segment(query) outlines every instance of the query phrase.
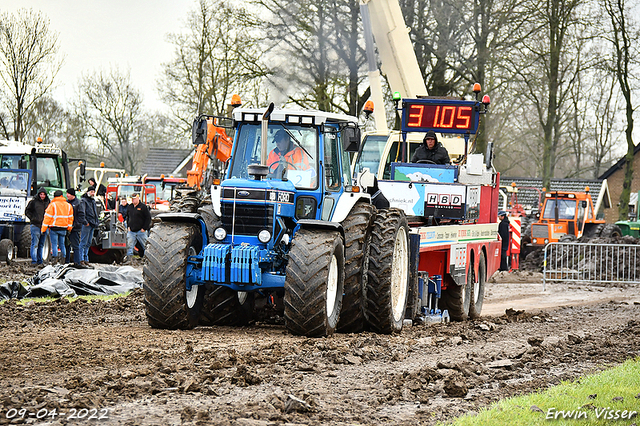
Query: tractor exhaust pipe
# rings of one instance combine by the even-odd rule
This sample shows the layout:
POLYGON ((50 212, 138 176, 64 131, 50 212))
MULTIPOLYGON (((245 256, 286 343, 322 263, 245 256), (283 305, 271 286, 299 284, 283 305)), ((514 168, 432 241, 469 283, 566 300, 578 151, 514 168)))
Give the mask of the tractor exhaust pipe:
POLYGON ((274 109, 274 103, 270 103, 269 107, 267 109, 263 115, 261 123, 261 155, 260 164, 252 164, 248 166, 248 173, 253 176, 256 180, 260 180, 267 176, 268 172, 268 167, 266 163, 267 159, 267 143, 268 127, 268 123, 270 116, 274 109))

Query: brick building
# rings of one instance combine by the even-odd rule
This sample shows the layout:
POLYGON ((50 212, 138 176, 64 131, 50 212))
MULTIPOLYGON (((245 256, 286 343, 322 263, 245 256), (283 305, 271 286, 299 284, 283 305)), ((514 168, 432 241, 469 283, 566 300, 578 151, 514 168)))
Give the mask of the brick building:
MULTIPOLYGON (((619 220, 618 209, 620 197, 622 190, 623 183, 626 165, 626 159, 623 157, 604 173, 600 177, 600 179, 607 179, 613 208, 606 211, 605 218, 608 223, 613 223, 619 220)), ((640 191, 640 155, 636 155, 640 152, 640 143, 634 148, 633 178, 631 186, 631 198, 630 202, 633 206, 633 211, 636 212, 638 203, 637 193, 640 191)))

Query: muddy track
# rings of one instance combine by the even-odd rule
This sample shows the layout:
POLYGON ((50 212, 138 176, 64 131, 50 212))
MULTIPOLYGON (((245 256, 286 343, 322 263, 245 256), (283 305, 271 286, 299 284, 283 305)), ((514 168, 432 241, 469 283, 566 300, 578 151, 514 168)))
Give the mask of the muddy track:
MULTIPOLYGON (((633 289, 634 299, 532 312, 509 311, 502 316, 445 325, 416 325, 392 336, 371 333, 337 334, 330 338, 314 339, 290 336, 282 325, 256 324, 246 327, 201 327, 188 331, 164 331, 147 327, 140 290, 127 297, 106 302, 60 301, 43 305, 18 306, 13 301, 0 305, 0 425, 8 423, 7 410, 24 408, 33 413, 56 410, 66 415, 39 421, 32 416, 30 424, 72 424, 80 422, 66 417, 85 408, 98 415, 109 413, 99 424, 159 425, 198 424, 242 425, 320 424, 432 424, 480 409, 501 398, 544 388, 640 355, 640 307, 637 289, 633 289)), ((497 283, 492 292, 499 293, 497 283)))

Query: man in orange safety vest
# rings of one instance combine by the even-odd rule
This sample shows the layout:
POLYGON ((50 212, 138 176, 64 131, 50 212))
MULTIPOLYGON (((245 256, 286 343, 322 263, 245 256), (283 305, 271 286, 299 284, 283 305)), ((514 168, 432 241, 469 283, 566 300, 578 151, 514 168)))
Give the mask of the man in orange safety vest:
POLYGON ((267 161, 269 168, 269 173, 279 178, 284 169, 303 170, 309 170, 310 168, 308 155, 299 147, 294 145, 291 141, 289 134, 283 129, 277 131, 274 137, 276 147, 269 154, 267 161))

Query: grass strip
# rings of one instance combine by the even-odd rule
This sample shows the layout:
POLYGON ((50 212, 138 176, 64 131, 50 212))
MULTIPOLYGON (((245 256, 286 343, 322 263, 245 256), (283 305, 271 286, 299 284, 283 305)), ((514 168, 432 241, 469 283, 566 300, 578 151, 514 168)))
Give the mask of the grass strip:
POLYGON ((587 426, 608 425, 627 425, 640 424, 640 357, 597 374, 586 376, 571 382, 565 382, 541 392, 502 400, 472 416, 464 416, 451 423, 452 426, 500 426, 509 425, 513 426, 548 425, 558 426, 571 425, 587 426))

